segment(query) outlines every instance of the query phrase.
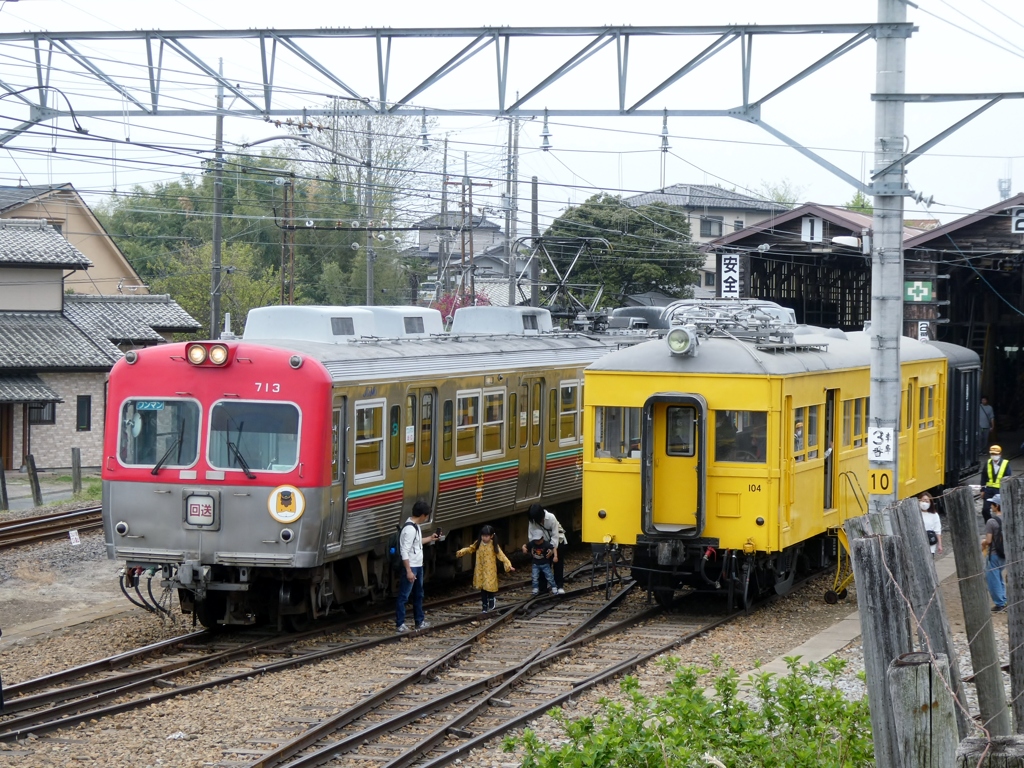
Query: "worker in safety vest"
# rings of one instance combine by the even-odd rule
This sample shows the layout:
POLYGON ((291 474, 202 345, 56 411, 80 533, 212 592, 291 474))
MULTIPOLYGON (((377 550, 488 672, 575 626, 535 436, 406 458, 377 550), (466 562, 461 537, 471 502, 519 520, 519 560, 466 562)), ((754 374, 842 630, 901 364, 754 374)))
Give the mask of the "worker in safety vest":
POLYGON ((990 499, 1000 492, 1001 481, 1012 474, 1008 461, 1002 459, 1002 450, 1000 445, 991 445, 989 451, 989 460, 985 463, 981 478, 985 481, 984 498, 982 510, 983 519, 987 522, 991 516, 990 507, 990 499))

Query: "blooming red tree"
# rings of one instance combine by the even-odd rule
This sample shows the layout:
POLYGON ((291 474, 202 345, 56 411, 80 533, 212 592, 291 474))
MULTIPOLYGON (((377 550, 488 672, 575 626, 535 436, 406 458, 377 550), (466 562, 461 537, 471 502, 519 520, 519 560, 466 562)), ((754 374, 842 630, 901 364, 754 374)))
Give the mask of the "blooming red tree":
POLYGON ((489 298, 484 294, 478 292, 475 297, 475 302, 470 294, 446 293, 442 294, 439 299, 435 302, 434 307, 439 310, 444 318, 452 317, 457 309, 464 306, 489 306, 491 302, 489 298))

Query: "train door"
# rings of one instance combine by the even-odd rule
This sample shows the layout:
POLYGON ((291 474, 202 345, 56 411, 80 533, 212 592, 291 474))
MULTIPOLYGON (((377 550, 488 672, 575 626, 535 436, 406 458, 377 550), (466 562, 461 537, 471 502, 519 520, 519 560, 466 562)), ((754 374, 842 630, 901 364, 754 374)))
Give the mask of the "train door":
POLYGON ((824 420, 824 442, 825 446, 824 459, 824 477, 823 510, 835 509, 834 496, 836 481, 836 466, 835 437, 837 390, 832 389, 826 391, 826 396, 824 420))
POLYGON ((537 498, 540 494, 543 477, 542 412, 545 384, 544 379, 537 377, 524 377, 521 382, 518 400, 519 413, 518 417, 519 431, 519 481, 517 491, 517 501, 523 501, 537 498))
POLYGON ((406 395, 403 412, 404 442, 403 466, 404 488, 404 513, 409 513, 416 502, 422 500, 433 508, 435 497, 436 438, 435 430, 436 418, 436 390, 432 388, 411 389, 406 395))
POLYGON ((345 490, 347 477, 347 464, 345 452, 346 436, 346 406, 347 398, 343 396, 336 396, 333 403, 331 440, 332 446, 330 506, 326 550, 328 554, 340 550, 343 534, 345 490))
POLYGON ((642 463, 642 508, 644 533, 672 533, 695 537, 701 535, 704 528, 705 515, 706 403, 700 396, 659 394, 649 399, 644 405, 641 447, 642 463))

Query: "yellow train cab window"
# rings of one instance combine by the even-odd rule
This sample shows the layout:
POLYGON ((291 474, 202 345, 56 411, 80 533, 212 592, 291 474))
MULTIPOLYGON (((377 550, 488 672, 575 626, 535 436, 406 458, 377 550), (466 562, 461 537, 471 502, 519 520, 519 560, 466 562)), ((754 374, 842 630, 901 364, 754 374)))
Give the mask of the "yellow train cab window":
POLYGON ((355 456, 355 482, 382 478, 384 474, 383 458, 384 454, 384 400, 356 402, 354 406, 355 420, 354 452, 355 456))
POLYGON ((852 441, 853 400, 845 400, 842 405, 842 423, 841 446, 846 447, 852 447, 852 441))
POLYGON ((820 405, 793 408, 793 456, 796 462, 819 458, 819 427, 820 405))
POLYGON ((484 401, 483 436, 483 456, 503 455, 503 437, 505 422, 505 393, 503 389, 499 391, 485 391, 483 395, 484 401))
POLYGON ((868 398, 859 398, 854 401, 853 443, 853 447, 859 447, 865 444, 868 424, 868 398))
POLYGON ((456 400, 457 423, 456 428, 456 463, 478 460, 480 456, 480 391, 458 393, 456 400))
POLYGON ((595 409, 595 458, 621 459, 626 458, 640 459, 641 408, 606 407, 602 406, 595 409))
POLYGON ((715 410, 715 462, 766 463, 767 412, 715 410))
POLYGON ((925 386, 919 388, 918 429, 932 428, 935 424, 934 418, 935 396, 935 385, 925 386))
POLYGON ((665 453, 670 456, 693 456, 695 448, 695 438, 696 410, 691 406, 669 406, 666 410, 666 442, 665 453))

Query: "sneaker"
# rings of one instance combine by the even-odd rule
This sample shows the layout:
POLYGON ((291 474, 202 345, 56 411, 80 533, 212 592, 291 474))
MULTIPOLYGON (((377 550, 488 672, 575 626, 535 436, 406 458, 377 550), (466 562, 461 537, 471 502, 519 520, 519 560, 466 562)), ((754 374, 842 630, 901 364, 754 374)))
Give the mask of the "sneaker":
POLYGON ((533 590, 532 593, 533 596, 538 596, 539 594, 539 590, 533 590))
POLYGON ((993 613, 998 613, 1007 611, 1006 610, 1006 606, 1004 605, 1002 606, 993 606, 991 610, 992 610, 993 613))
POLYGON ((408 626, 404 623, 396 627, 396 634, 403 634, 409 632, 408 626))
POLYGON ((566 594, 564 588, 559 588, 555 591, 559 595, 564 595, 566 594))
POLYGON ((427 629, 431 627, 431 623, 424 621, 417 624, 416 623, 415 628, 417 631, 427 629))
POLYGON ((550 594, 554 596, 560 595, 559 594, 559 590, 556 588, 551 588, 550 594))

